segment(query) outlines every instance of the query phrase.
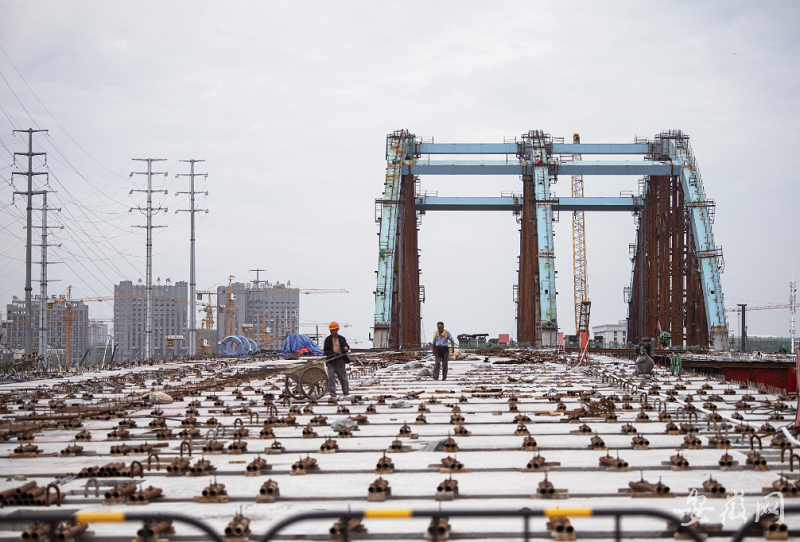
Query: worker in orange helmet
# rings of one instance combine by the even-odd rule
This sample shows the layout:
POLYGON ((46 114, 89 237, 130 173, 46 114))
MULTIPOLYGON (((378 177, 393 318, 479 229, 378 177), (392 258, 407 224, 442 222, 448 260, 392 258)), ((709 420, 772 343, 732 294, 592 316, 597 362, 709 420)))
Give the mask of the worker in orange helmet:
POLYGON ((342 392, 344 396, 349 396, 349 387, 345 367, 346 363, 350 362, 349 358, 345 355, 350 349, 346 339, 338 333, 339 329, 339 325, 336 321, 332 321, 329 326, 330 335, 325 339, 323 349, 328 361, 326 365, 328 380, 328 390, 332 398, 336 398, 336 390, 335 377, 338 377, 342 388, 342 392))

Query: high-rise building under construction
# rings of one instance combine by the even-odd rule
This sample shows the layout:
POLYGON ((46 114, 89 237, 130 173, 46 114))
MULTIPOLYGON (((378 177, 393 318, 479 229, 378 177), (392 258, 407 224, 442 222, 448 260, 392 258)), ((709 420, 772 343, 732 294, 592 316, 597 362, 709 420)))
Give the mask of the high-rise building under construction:
POLYGON ((228 286, 217 287, 217 326, 220 338, 230 334, 247 336, 255 340, 261 349, 273 350, 281 348, 285 336, 299 332, 299 301, 300 289, 292 288, 289 284, 252 281, 248 283, 233 282, 230 287, 233 299, 228 305, 233 309, 232 320, 229 325, 225 308, 228 297, 228 286), (266 338, 267 344, 262 344, 262 337, 266 338))
MULTIPOLYGON (((66 295, 48 297, 47 307, 47 339, 50 362, 65 363, 64 354, 67 350, 68 337, 71 342, 69 365, 79 362, 86 352, 89 345, 89 327, 88 306, 80 300, 67 300, 66 295), (59 351, 55 355, 52 351, 59 351)), ((11 304, 7 304, 7 347, 13 350, 24 349, 24 342, 26 307, 25 300, 13 296, 11 304)), ((34 351, 38 351, 41 318, 39 296, 35 296, 32 303, 31 335, 34 351)), ((46 355, 42 352, 37 352, 41 356, 46 355)))

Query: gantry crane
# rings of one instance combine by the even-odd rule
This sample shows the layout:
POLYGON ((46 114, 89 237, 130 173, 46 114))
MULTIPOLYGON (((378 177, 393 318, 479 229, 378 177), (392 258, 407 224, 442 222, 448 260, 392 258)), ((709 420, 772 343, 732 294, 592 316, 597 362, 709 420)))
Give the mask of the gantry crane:
MULTIPOLYGON (((591 305, 588 294, 587 267, 585 237, 585 218, 584 211, 579 211, 573 211, 573 255, 574 277, 574 293, 576 328, 576 332, 579 338, 579 344, 582 351, 588 343, 589 324, 591 305)), ((584 197, 583 175, 572 175, 572 198, 584 197)), ((580 134, 573 134, 573 144, 580 144, 580 134)), ((582 158, 581 154, 575 154, 572 159, 579 162, 582 158)))

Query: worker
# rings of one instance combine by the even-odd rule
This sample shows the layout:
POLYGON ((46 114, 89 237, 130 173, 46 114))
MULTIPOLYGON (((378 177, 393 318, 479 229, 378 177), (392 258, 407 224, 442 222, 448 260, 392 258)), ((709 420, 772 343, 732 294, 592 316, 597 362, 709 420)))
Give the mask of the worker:
POLYGON ((442 371, 442 380, 446 380, 447 376, 449 355, 448 340, 454 349, 454 341, 452 335, 444 329, 444 325, 441 321, 437 323, 437 329, 433 337, 432 347, 435 360, 433 379, 437 381, 439 377, 440 363, 442 371))
POLYGON ((335 377, 338 377, 342 388, 342 392, 344 396, 349 396, 349 387, 345 367, 346 363, 350 362, 349 358, 345 355, 350 349, 345 337, 339 335, 339 325, 336 321, 332 321, 329 325, 330 335, 325 339, 323 348, 325 356, 331 361, 326 362, 326 366, 328 379, 328 390, 332 398, 336 398, 336 390, 335 377))

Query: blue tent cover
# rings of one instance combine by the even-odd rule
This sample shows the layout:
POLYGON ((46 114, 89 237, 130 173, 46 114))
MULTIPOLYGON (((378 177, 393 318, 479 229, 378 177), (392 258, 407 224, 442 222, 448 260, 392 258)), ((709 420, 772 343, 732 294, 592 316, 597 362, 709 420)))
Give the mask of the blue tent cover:
POLYGON ((286 337, 281 354, 285 354, 296 353, 303 348, 307 348, 313 355, 321 355, 324 353, 317 344, 306 335, 302 334, 293 334, 286 337))

